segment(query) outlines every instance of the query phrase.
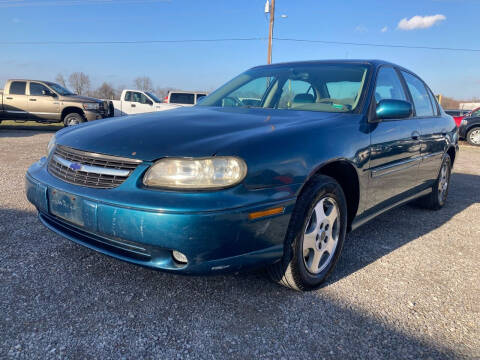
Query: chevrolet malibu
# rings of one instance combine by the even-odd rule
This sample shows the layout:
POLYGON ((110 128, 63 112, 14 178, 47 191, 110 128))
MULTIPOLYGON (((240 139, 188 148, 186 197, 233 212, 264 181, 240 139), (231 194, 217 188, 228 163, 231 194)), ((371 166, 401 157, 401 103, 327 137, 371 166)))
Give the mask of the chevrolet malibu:
POLYGON ((411 71, 385 61, 350 61, 298 62, 255 67, 233 79, 192 107, 126 118, 104 120, 61 130, 50 141, 46 156, 31 166, 26 175, 26 196, 36 207, 43 225, 64 237, 107 255, 132 263, 160 270, 186 274, 209 274, 265 266, 273 280, 296 290, 317 289, 332 272, 339 258, 346 234, 387 210, 413 200, 432 210, 440 209, 446 202, 452 169, 458 149, 458 133, 454 120, 441 109, 428 86, 411 71))

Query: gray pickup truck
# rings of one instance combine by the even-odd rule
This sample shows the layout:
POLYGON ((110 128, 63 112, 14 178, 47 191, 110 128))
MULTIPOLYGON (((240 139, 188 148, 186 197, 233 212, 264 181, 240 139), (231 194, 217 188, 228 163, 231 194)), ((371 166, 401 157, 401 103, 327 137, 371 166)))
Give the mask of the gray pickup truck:
POLYGON ((67 126, 75 125, 83 122, 101 119, 107 116, 108 109, 105 105, 104 101, 93 98, 81 96, 75 94, 61 86, 53 82, 32 80, 8 80, 3 91, 0 91, 0 122, 3 120, 13 120, 19 122, 30 120, 49 123, 62 122, 67 126))

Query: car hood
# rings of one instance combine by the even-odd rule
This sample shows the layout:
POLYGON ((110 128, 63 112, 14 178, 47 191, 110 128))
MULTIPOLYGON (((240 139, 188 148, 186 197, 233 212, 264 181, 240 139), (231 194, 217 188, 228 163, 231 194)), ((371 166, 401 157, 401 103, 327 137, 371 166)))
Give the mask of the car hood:
POLYGON ((64 101, 77 102, 89 102, 102 103, 102 101, 98 99, 90 97, 77 95, 72 95, 70 96, 62 96, 62 100, 64 101))
POLYGON ((343 114, 267 109, 229 108, 222 108, 195 106, 134 116, 127 116, 96 121, 67 128, 59 132, 57 138, 59 144, 86 151, 151 161, 164 157, 198 157, 215 155, 218 151, 227 149, 233 142, 244 141, 256 136, 269 136, 274 130, 279 130, 343 116, 343 114))

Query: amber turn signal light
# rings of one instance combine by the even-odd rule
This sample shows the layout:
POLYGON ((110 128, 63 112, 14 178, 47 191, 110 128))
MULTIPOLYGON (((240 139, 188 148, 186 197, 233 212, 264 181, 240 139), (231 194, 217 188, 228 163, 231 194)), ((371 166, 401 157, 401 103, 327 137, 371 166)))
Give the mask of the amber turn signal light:
POLYGON ((257 212, 250 213, 248 216, 250 220, 254 220, 260 218, 268 216, 280 214, 284 212, 285 208, 283 207, 276 207, 278 208, 274 208, 257 212))

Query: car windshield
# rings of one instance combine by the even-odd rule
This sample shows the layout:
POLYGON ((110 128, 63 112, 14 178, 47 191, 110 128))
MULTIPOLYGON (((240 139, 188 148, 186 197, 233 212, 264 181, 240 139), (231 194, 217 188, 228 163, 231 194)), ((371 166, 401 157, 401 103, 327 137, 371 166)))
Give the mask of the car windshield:
POLYGON ((162 101, 155 95, 150 92, 146 92, 147 95, 156 103, 161 103, 162 101))
POLYGON ((55 83, 50 83, 50 82, 46 84, 49 86, 56 92, 63 96, 74 95, 74 93, 67 89, 55 83))
POLYGON ((251 69, 235 78, 204 98, 198 106, 257 108, 267 108, 293 110, 331 112, 353 112, 358 106, 366 82, 369 66, 364 64, 312 63, 294 65, 290 64, 261 67, 251 69))

